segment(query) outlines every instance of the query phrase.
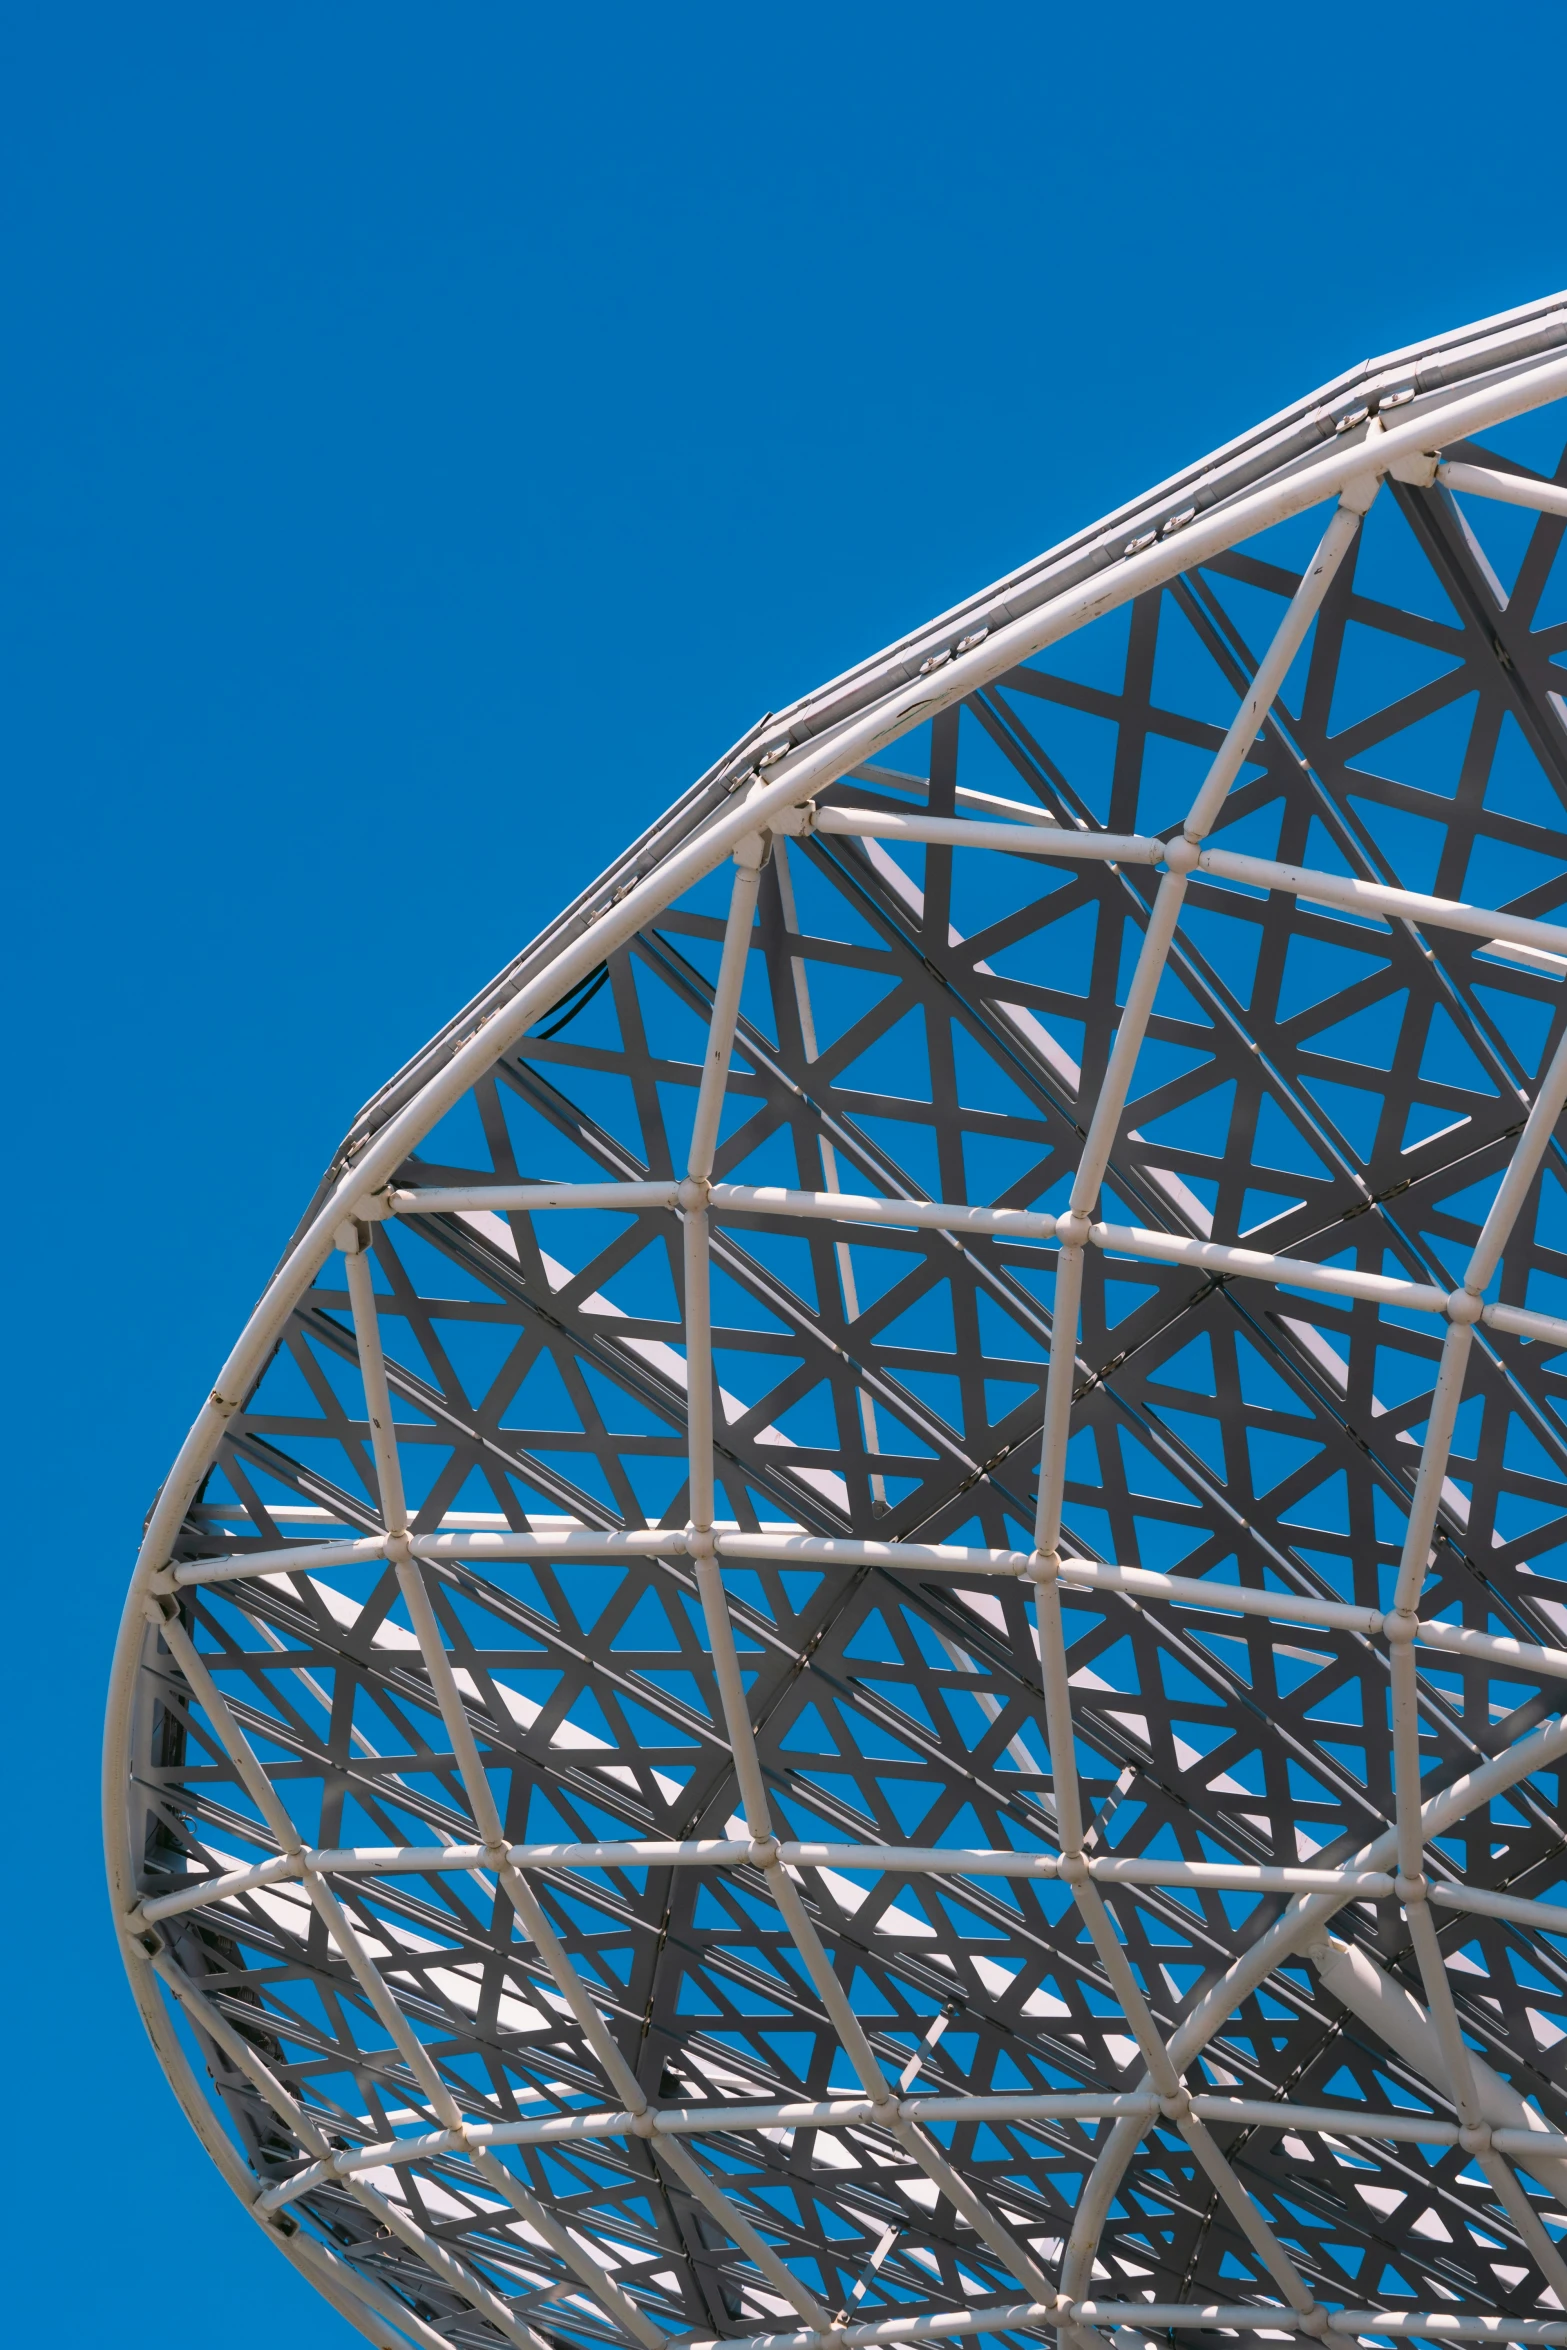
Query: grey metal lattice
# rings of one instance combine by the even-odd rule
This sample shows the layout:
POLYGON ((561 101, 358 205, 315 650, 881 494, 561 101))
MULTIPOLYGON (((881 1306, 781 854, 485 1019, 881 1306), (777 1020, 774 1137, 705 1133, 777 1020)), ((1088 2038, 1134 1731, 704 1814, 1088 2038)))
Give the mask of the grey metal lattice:
POLYGON ((1558 300, 1374 363, 755 732, 361 1115, 153 1509, 117 1661, 106 1749, 106 1845, 133 1984, 176 2091, 232 2185, 351 2323, 380 2344, 741 2338, 754 2349, 979 2335, 1141 2342, 1249 2334, 1567 2342, 1567 1884, 1559 1801, 1565 1580, 1567 937, 1567 563, 1567 311, 1558 300))

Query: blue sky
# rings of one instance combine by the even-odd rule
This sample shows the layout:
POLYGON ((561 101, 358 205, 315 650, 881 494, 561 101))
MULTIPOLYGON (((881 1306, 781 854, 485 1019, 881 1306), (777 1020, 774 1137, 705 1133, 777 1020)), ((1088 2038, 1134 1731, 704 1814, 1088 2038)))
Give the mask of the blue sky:
POLYGON ((167 2310, 231 2350, 347 2340, 226 2196, 166 2093, 130 2008, 98 1885, 96 1734, 118 1603, 150 1496, 341 1130, 363 1097, 749 722, 1357 358, 1567 284, 1558 10, 1158 8, 423 9, 10 8, 0 23, 6 696, 13 894, 7 928, 24 1223, 13 1255, 15 1492, 52 1510, 16 1622, 55 1630, 50 1666, 11 1678, 29 1827, 52 1858, 12 1860, 25 1889, 10 1946, 29 2007, 12 2135, 19 2305, 59 2343, 166 2340, 167 2310))

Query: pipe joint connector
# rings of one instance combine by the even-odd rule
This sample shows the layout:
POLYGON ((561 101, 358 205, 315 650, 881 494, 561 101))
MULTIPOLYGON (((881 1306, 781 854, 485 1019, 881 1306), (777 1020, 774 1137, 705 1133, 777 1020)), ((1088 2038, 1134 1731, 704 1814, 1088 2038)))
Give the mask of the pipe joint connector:
POLYGON ((1168 871, 1178 875, 1188 874, 1197 867, 1202 851, 1202 842, 1183 833, 1178 835, 1166 844, 1164 862, 1168 871))
POLYGON ((1384 1638, 1392 1645, 1413 1643, 1419 1628, 1419 1618, 1412 1609, 1395 1609, 1384 1614, 1382 1628, 1384 1638))
POLYGON ((1414 1904, 1427 1901, 1429 1897, 1429 1886, 1424 1874, 1411 1877, 1400 1873, 1394 1877, 1393 1888, 1396 1897, 1406 1908, 1414 1904))
POLYGON ((1060 1571, 1059 1554, 1053 1551, 1045 1552, 1035 1551, 1022 1569, 1022 1578, 1044 1587, 1058 1582, 1060 1571))
POLYGON ((1159 2097, 1159 2108, 1161 2115, 1168 2121, 1179 2123, 1191 2117, 1193 2108, 1190 2092, 1182 2086, 1171 2095, 1159 2097))
POLYGON ((1471 1326, 1479 1322, 1485 1309, 1483 1299, 1465 1287, 1458 1287, 1448 1296, 1444 1310, 1447 1322, 1467 1326, 1471 1326))
POLYGON ((875 2125, 888 2130, 901 2118, 901 2104, 896 2096, 890 2094, 871 2102, 870 2118, 875 2125))
POLYGON ((1058 1876, 1061 1880, 1074 1885, 1087 1881, 1090 1876, 1089 1862, 1081 1852, 1062 1854, 1058 1864, 1058 1876))
POLYGON ((645 2106, 631 2114, 631 2131, 634 2136, 649 2141, 655 2136, 657 2128, 657 2118, 651 2108, 645 2106))
POLYGON ((1299 2330, 1318 2340, 1322 2340, 1327 2336, 1330 2324, 1328 2313, 1314 2303, 1298 2313, 1299 2330))
POLYGON ((751 1864, 764 1869, 778 1865, 780 1857, 780 1846, 777 1837, 770 1836, 762 1839, 753 1839, 749 1848, 748 1858, 751 1864))
POLYGON ((816 829, 818 811, 814 801, 805 801, 793 807, 775 812, 768 820, 768 832, 772 839, 806 837, 816 829))
POLYGON ((1073 1210, 1056 1219, 1056 1236, 1062 1246, 1081 1248, 1087 1243, 1092 1227, 1091 1219, 1082 1211, 1073 1210))
POLYGON ((350 1257, 365 1253, 372 1246, 373 1234, 371 1225, 356 1215, 346 1219, 335 1228, 332 1245, 343 1255, 350 1257))
POLYGON ((707 1178, 688 1175, 681 1180, 676 1188, 676 1205, 686 1213, 703 1212, 710 1206, 711 1194, 711 1183, 707 1178))
POLYGON ((1458 2133, 1459 2146, 1468 2153, 1477 2155, 1490 2151, 1493 2141, 1493 2135, 1489 2126, 1483 2122, 1464 2126, 1458 2133))
POLYGON ((687 1553, 697 1562, 711 1562, 716 1556, 716 1539, 712 1528, 700 1528, 689 1522, 684 1532, 684 1546, 687 1553))

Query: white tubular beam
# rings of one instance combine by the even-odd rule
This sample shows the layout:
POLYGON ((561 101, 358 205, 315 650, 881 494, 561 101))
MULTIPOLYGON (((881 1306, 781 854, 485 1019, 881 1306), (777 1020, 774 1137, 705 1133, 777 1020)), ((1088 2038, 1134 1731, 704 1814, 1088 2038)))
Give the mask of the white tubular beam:
MULTIPOLYGON (((957 2338, 977 2332, 1002 2333, 1050 2328, 1066 2322, 1087 2326, 1174 2329, 1299 2332, 1303 2314, 1291 2308, 1265 2304, 1228 2305, 1083 2299, 1074 2301, 992 2306, 895 2318, 833 2328, 830 2334, 806 2332, 758 2334, 747 2337, 684 2337, 675 2350, 840 2350, 897 2350, 900 2345, 957 2338)), ((1366 2334, 1544 2346, 1548 2350, 1567 2345, 1567 2322, 1432 2311, 1348 2309, 1325 2312, 1328 2331, 1344 2340, 1366 2334)))
POLYGON ((872 2321, 859 2325, 833 2326, 831 2330, 760 2334, 747 2337, 684 2337, 672 2350, 841 2350, 870 2350, 872 2346, 943 2340, 977 2332, 1027 2330, 1056 2324, 1060 2315, 1057 2297, 1052 2294, 1046 2300, 872 2321))
POLYGON ((303 1877, 306 1856, 287 1852, 252 1866, 231 1870, 170 1893, 145 1899, 138 1904, 135 1915, 145 1925, 154 1925, 164 1919, 194 1909, 215 1905, 259 1888, 303 1877))
POLYGON ((714 1183, 710 1189, 713 1213, 751 1213, 872 1224, 897 1228, 933 1229, 1043 1240, 1054 1237, 1058 1220, 1052 1215, 1030 1211, 830 1192, 816 1192, 714 1183))
POLYGON ((1381 1612, 1346 1603, 1225 1583, 1215 1579, 1184 1578, 1136 1568, 1063 1558, 1060 1564, 1061 1581, 1067 1585, 1123 1591, 1131 1595, 1214 1612, 1261 1616, 1276 1621, 1375 1634, 1382 1628, 1381 1612))
POLYGON ((1567 519, 1567 486, 1460 462, 1443 461, 1436 467, 1436 479, 1450 490, 1483 497, 1567 519))
POLYGON ((1073 2315, 1082 2322, 1099 2325, 1156 2328, 1191 2326, 1247 2331, 1265 2329, 1293 2332, 1300 2328, 1300 2313, 1289 2307, 1266 2305, 1224 2305, 1168 2304, 1087 2300, 1073 2304, 1073 2315))
POLYGON ((1076 1372, 1077 1339, 1083 1272, 1083 1250, 1080 1237, 1061 1249, 1055 1282, 1043 1421, 1035 1525, 1035 1548, 1042 1557, 1055 1558, 1059 1550, 1066 1449, 1076 1372))
MULTIPOLYGON (((1358 498, 1340 502, 1301 580, 1182 828, 1188 841, 1199 842, 1209 833, 1245 758, 1263 724, 1315 614, 1355 536, 1364 509, 1358 498)), ((1376 493, 1378 483, 1373 475, 1366 485, 1366 505, 1376 493)))
POLYGON ((749 951, 751 946, 764 850, 758 835, 735 849, 734 874, 719 971, 709 1024, 708 1039, 688 1155, 687 1175, 702 1183, 711 1177, 719 1125, 749 951))
POLYGON ((278 1548, 181 1563, 170 1570, 169 1583, 178 1588, 282 1572, 295 1573, 320 1572, 349 1565, 377 1563, 386 1558, 385 1537, 379 1534, 334 1543, 300 1543, 278 1548))
POLYGON ((1478 1299, 1497 1270, 1505 1246, 1536 1177, 1541 1162, 1567 1102, 1567 1041, 1564 1037, 1543 1076, 1525 1124, 1491 1206, 1464 1277, 1464 1289, 1478 1299))
POLYGON ((1414 1637, 1421 1645, 1530 1676, 1567 1677, 1567 1651, 1519 1641, 1430 1620, 1422 1620, 1414 1637))
MULTIPOLYGON (((1223 1613, 1253 1614, 1275 1620, 1375 1634, 1382 1630, 1382 1612, 1354 1605, 1205 1579, 1173 1577, 1156 1571, 1064 1558, 1059 1561, 1060 1580, 1069 1585, 1126 1591, 1130 1595, 1223 1613)), ((718 1551, 727 1557, 968 1574, 1030 1576, 1036 1554, 950 1546, 868 1542, 842 1538, 739 1532, 717 1536, 718 1551)))
POLYGON ((1187 2100, 1188 2110, 1175 2121, 1176 2128, 1208 2176, 1252 2248, 1290 2304, 1303 2319, 1314 2315, 1317 2307, 1312 2292, 1248 2189, 1244 2186, 1187 2100))
MULTIPOLYGON (((709 1233, 706 1206, 691 1205, 684 1214, 684 1245, 690 1522, 687 1538, 745 1819, 771 1893, 878 2122, 884 2119, 927 2175, 1019 2280, 1040 2296, 1052 2291, 1043 2272, 916 2127, 899 2119, 896 2098, 778 1854, 713 1533, 714 1486, 709 1233)), ((749 940, 756 885, 741 866, 736 879, 699 1094, 687 1173, 705 1195, 722 1104, 743 969, 743 941, 749 940)))
MULTIPOLYGON (((1453 1321, 1446 1330, 1414 1490, 1410 1503, 1396 1584, 1394 1609, 1385 1616, 1383 1631, 1390 1640, 1414 1638, 1415 1610, 1426 1575, 1456 1417, 1461 1400, 1472 1342, 1472 1323, 1453 1321)), ((1419 1765, 1411 1787, 1418 1800, 1419 1765)))
MULTIPOLYGON (((1307 1955, 1325 1987, 1419 2073, 1451 2097, 1442 2046, 1431 2017, 1409 1991, 1391 1979, 1365 1950, 1323 1934, 1307 1948, 1307 1955)), ((1502 2129, 1544 2141, 1555 2136, 1513 2086, 1490 2068, 1474 2051, 1466 2051, 1479 2116, 1490 2130, 1502 2129)), ((1567 2161, 1545 2152, 1528 2160, 1528 2166, 1555 2194, 1567 2193, 1567 2161)))
POLYGON ((1490 1327, 1536 1340, 1559 1347, 1567 1347, 1567 1320, 1512 1306, 1497 1303, 1488 1305, 1483 1309, 1481 1320, 1490 1327))
MULTIPOLYGON (((1095 1206, 1128 1093, 1187 888, 1187 866, 1164 873, 1157 890, 1093 1112, 1070 1196, 1071 1217, 1064 1221, 1076 1232, 1078 1247, 1087 1234, 1076 1230, 1095 1206)), ((1064 1242, 1068 1234, 1058 1222, 1058 1233, 1064 1242)), ((1188 848, 1188 858, 1195 859, 1195 851, 1188 848)))
POLYGON ((1214 848, 1202 851, 1199 868, 1217 877, 1234 880, 1258 890, 1280 890, 1332 909, 1464 932, 1487 940, 1500 939, 1557 956, 1567 955, 1567 929, 1481 907, 1311 869, 1301 868, 1214 848))
POLYGON ((857 1539, 741 1531, 716 1535, 716 1550, 723 1557, 857 1567, 862 1566, 1016 1576, 1025 1570, 1032 1554, 948 1546, 862 1541, 857 1539))
MULTIPOLYGON (((1395 1605, 1383 1628, 1389 1645, 1393 1780, 1400 1898, 1429 2007, 1424 2034, 1437 2045, 1437 2078, 1444 2080, 1462 2123, 1459 2142, 1476 2160, 1560 2308, 1567 2300, 1567 2266, 1505 2158, 1493 2145, 1480 2064, 1464 2035, 1427 1895, 1415 1636, 1420 1628, 1415 1612, 1431 1555, 1430 1547, 1482 1293, 1498 1267, 1506 1241, 1530 1188, 1567 1092, 1567 1044, 1565 1039, 1536 1095, 1525 1129, 1488 1212, 1459 1291, 1454 1293, 1396 1582, 1395 1605)), ((1421 2068, 1432 2078, 1430 2054, 1421 2068)))
POLYGON ((371 1440, 380 1488, 381 1513, 387 1536, 406 1533, 407 1520, 393 1412, 379 1332, 378 1308, 368 1252, 360 1237, 360 1227, 349 1224, 340 1235, 371 1440))
MULTIPOLYGON (((1058 821, 1049 810, 1036 803, 1021 802, 959 785, 953 789, 954 804, 979 814, 1012 819, 1041 826, 1053 826, 1058 821)), ((866 762, 843 779, 919 795, 929 795, 929 779, 866 762)))
MULTIPOLYGON (((487 1846, 302 1849, 208 1877, 141 1901, 135 1914, 147 1925, 196 1908, 211 1906, 281 1882, 297 1880, 309 1869, 321 1875, 464 1874, 500 1867, 592 1870, 637 1867, 755 1867, 750 1842, 703 1842, 512 1846, 501 1856, 487 1846)), ((1325 1870, 1231 1862, 1193 1862, 1101 1855, 1089 1858, 1090 1874, 1101 1883, 1300 1893, 1336 1891, 1348 1898, 1385 1899, 1394 1887, 1386 1872, 1325 1870)), ((787 1867, 961 1876, 1057 1879, 1060 1856, 996 1848, 896 1847, 782 1841, 778 1860, 787 1867)))
POLYGON ((387 1212, 397 1216, 420 1215, 524 1212, 533 1213, 555 1210, 607 1210, 636 1212, 652 1208, 671 1208, 677 1204, 678 1184, 671 1181, 600 1182, 417 1188, 394 1187, 385 1195, 387 1212))
POLYGON ((1188 1266, 1233 1277, 1262 1280, 1439 1315, 1446 1312, 1449 1293, 1432 1285, 1248 1250, 1238 1247, 1141 1228, 1095 1223, 1088 1234, 1092 1243, 1108 1253, 1188 1266))
POLYGON ((1504 1919, 1538 1931, 1555 1934, 1567 1934, 1567 1906, 1537 1901, 1456 1883, 1439 1881, 1431 1883, 1429 1899, 1438 1906, 1504 1919))
POLYGON ((1567 2343, 1567 2322, 1521 2319, 1508 2315, 1458 2315, 1440 2310, 1427 2312, 1371 2309, 1337 2311, 1329 2321, 1335 2333, 1444 2338, 1460 2341, 1557 2345, 1567 2343))
MULTIPOLYGON (((591 1530, 574 1529, 552 1534, 504 1533, 479 1530, 408 1536, 408 1551, 417 1558, 473 1560, 577 1557, 608 1560, 621 1556, 665 1556, 685 1548, 682 1529, 591 1530)), ((294 1546, 268 1552, 246 1553, 182 1564, 172 1569, 168 1580, 173 1588, 209 1585, 278 1572, 311 1573, 352 1564, 376 1563, 389 1557, 386 1536, 378 1535, 350 1543, 294 1546)))
MULTIPOLYGON (((890 2129, 865 2099, 843 2099, 750 2106, 723 2105, 574 2112, 509 2123, 476 2124, 384 2140, 324 2156, 315 2167, 269 2189, 262 2201, 269 2211, 296 2199, 328 2175, 351 2177, 373 2170, 468 2154, 503 2145, 544 2145, 634 2137, 659 2143, 669 2139, 871 2124, 890 2129)), ((915 2125, 1157 2118, 1160 2100, 1148 2093, 1089 2092, 1077 2094, 899 2097, 895 2119, 915 2125)), ((1266 2128, 1401 2142, 1453 2145, 1459 2137, 1455 2125, 1414 2114, 1306 2106, 1205 2096, 1191 2099, 1191 2109, 1202 2120, 1239 2128, 1266 2128)), ((1498 2132, 1495 2142, 1539 2154, 1562 2150, 1567 2141, 1527 2132, 1498 2132)))
POLYGON ((1021 855, 1153 865, 1164 859, 1165 843, 1157 837, 1076 831, 1063 826, 1044 827, 943 818, 864 808, 833 806, 819 810, 813 827, 818 833, 1008 851, 1021 855))
POLYGON ((1341 2109, 1199 2095, 1192 2096, 1192 2110, 1203 2120, 1247 2127, 1280 2128, 1333 2135, 1365 2136, 1399 2142, 1451 2145, 1457 2142, 1457 2127, 1440 2119, 1411 2113, 1377 2112, 1360 2108, 1341 2109))

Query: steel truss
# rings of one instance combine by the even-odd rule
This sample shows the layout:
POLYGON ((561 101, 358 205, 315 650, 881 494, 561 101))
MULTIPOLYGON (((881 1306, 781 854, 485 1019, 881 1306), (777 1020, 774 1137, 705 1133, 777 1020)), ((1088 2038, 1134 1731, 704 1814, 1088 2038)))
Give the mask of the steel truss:
POLYGON ((719 2340, 772 2350, 988 2336, 1337 2335, 1567 2344, 1567 1886, 1558 1800, 1567 1601, 1553 1599, 1567 1460, 1567 1222, 1564 838, 1567 476, 1513 454, 1508 428, 1567 397, 1567 310, 1546 303, 1367 368, 756 732, 363 1114, 194 1427, 150 1517, 115 1669, 104 1777, 110 1879, 141 2010, 189 2114, 239 2195, 347 2319, 375 2343, 719 2340), (1490 516, 1521 532, 1507 589, 1490 516))

